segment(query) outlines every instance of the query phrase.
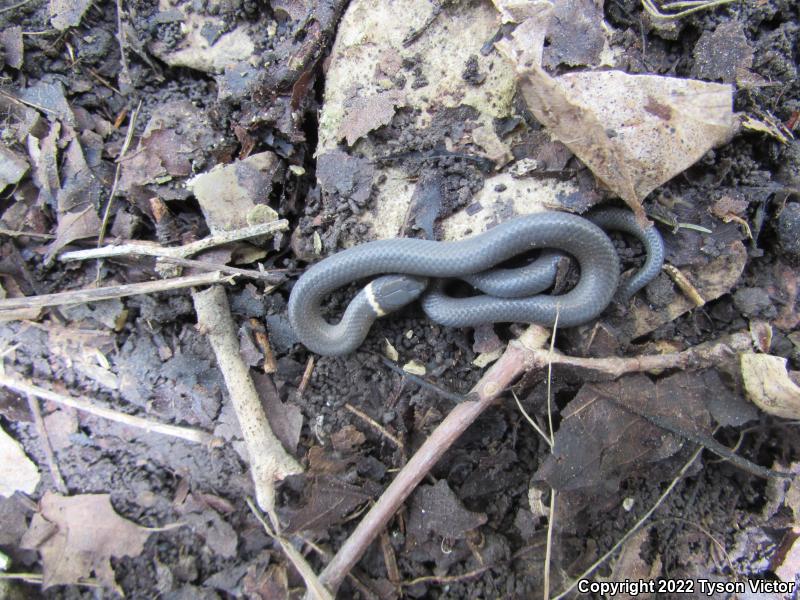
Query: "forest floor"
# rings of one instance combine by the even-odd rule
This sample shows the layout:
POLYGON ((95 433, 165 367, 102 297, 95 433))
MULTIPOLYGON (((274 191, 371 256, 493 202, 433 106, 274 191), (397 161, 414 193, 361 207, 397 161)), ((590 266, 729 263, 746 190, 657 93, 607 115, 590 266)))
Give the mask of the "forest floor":
MULTIPOLYGON (((367 533, 364 555, 323 580, 343 598, 522 598, 555 597, 583 577, 597 583, 644 579, 664 587, 637 597, 789 598, 792 593, 754 591, 749 582, 800 582, 800 487, 788 475, 800 471, 800 270, 800 144, 791 135, 800 119, 800 5, 793 0, 740 0, 662 20, 647 0, 576 1, 548 33, 542 64, 553 77, 613 63, 621 71, 711 82, 730 92, 740 128, 640 201, 665 238, 668 264, 690 281, 682 286, 665 271, 627 306, 611 306, 596 325, 558 332, 553 353, 546 338, 521 350, 514 338, 535 338, 538 330, 506 325, 453 329, 431 323, 416 303, 376 322, 362 347, 346 357, 316 357, 298 342, 287 318, 288 294, 309 264, 344 247, 378 237, 394 177, 406 182, 412 204, 401 211, 401 235, 443 238, 447 217, 479 211, 478 193, 501 197, 516 185, 557 186, 559 207, 579 212, 613 196, 577 156, 547 133, 519 92, 508 98, 508 115, 493 117, 469 98, 499 90, 503 58, 492 44, 514 32, 489 1, 421 2, 428 15, 381 25, 402 40, 391 53, 381 48, 366 78, 375 80, 381 102, 371 103, 341 81, 350 65, 344 48, 366 14, 378 19, 393 3, 334 0, 116 0, 26 0, 0 8, 0 284, 0 349, 0 598, 51 598, 276 599, 301 598, 397 476, 413 480, 383 522, 367 533), (251 435, 228 376, 243 364, 279 444, 274 504, 270 486, 254 488, 251 435), (468 40, 483 25, 457 32, 458 43, 480 47, 451 78, 465 95, 435 104, 441 78, 422 48, 427 39, 470 19, 488 19, 495 35, 468 40), (219 314, 201 316, 202 289, 223 289, 240 360, 232 361, 213 337, 219 314), (471 425, 456 440, 436 441, 448 413, 473 409, 471 425), (415 473, 414 454, 428 439, 443 456, 415 473), (330 133, 337 93, 345 99, 342 126, 330 133), (216 236, 214 244, 185 247, 216 236)), ((625 270, 642 263, 641 247, 614 235, 625 270)), ((338 315, 359 288, 355 285, 332 294, 325 314, 338 315)), ((571 590, 567 597, 603 597, 571 590)))

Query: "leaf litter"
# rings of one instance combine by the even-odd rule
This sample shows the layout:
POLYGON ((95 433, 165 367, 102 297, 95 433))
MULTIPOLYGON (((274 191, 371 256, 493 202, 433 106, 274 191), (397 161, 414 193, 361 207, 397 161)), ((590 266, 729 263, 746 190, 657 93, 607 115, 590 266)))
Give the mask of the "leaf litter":
POLYGON ((86 494, 68 497, 47 491, 40 501, 39 508, 21 542, 22 547, 38 551, 42 557, 44 589, 57 585, 82 583, 94 576, 103 587, 120 593, 111 564, 111 558, 134 557, 139 555, 152 532, 118 515, 111 505, 109 494, 86 494))

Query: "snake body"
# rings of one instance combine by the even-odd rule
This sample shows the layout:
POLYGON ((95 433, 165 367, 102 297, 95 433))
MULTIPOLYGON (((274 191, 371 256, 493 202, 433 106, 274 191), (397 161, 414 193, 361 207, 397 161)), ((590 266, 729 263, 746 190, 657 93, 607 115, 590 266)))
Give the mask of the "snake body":
POLYGON ((573 327, 593 320, 607 307, 616 293, 626 299, 655 277, 660 270, 664 254, 662 240, 655 228, 641 229, 632 214, 618 209, 606 209, 595 213, 589 219, 562 212, 541 212, 511 219, 483 233, 458 241, 443 242, 406 238, 370 242, 339 252, 311 266, 295 284, 289 299, 289 318, 296 336, 311 351, 324 355, 343 355, 354 351, 363 342, 374 320, 422 296, 422 306, 429 318, 446 326, 461 327, 491 322, 524 322, 552 326, 558 318, 559 327, 573 327), (529 266, 516 269, 492 269, 497 265, 515 256, 536 249, 556 250, 568 254, 578 262, 581 274, 578 283, 566 294, 555 296, 538 293, 552 285, 559 256, 548 252, 529 266), (644 243, 648 256, 645 266, 618 290, 620 263, 612 242, 598 224, 605 228, 632 233, 644 243), (331 292, 352 282, 377 275, 385 275, 372 281, 351 301, 339 323, 331 325, 321 315, 321 305, 331 292), (428 279, 442 279, 463 278, 485 293, 467 298, 450 298, 438 281, 427 293, 428 279))

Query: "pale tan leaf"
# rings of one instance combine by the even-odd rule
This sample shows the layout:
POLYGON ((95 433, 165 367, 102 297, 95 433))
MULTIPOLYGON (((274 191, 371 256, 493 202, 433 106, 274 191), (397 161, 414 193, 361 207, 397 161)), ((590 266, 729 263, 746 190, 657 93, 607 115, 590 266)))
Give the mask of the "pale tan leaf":
POLYGON ((786 366, 786 359, 766 354, 745 353, 740 356, 741 371, 748 397, 764 411, 776 416, 789 419, 800 419, 800 387, 789 376, 786 366))
POLYGON ((21 542, 22 548, 39 550, 43 565, 43 588, 61 584, 73 584, 93 575, 104 587, 122 592, 117 585, 110 561, 111 557, 138 556, 142 551, 145 543, 151 532, 121 517, 114 511, 108 494, 90 494, 66 497, 48 491, 40 501, 39 512, 34 517, 21 542))
POLYGON ((17 490, 29 494, 33 493, 40 480, 38 468, 26 455, 22 447, 0 427, 0 496, 11 497, 17 490))

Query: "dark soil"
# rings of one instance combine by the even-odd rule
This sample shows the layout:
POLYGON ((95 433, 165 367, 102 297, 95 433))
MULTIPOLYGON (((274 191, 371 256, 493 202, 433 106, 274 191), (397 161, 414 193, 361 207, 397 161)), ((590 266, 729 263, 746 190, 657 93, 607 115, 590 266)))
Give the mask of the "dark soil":
MULTIPOLYGON (((141 100, 132 146, 170 103, 181 101, 193 120, 176 120, 170 144, 189 141, 194 145, 163 181, 135 172, 116 200, 110 221, 120 236, 179 245, 209 234, 197 202, 184 185, 189 176, 258 152, 273 151, 281 160, 268 202, 293 228, 257 260, 267 269, 283 269, 278 288, 265 295, 263 282, 230 286, 229 297, 253 371, 262 371, 263 357, 254 342, 254 319, 266 326, 278 366, 271 378, 281 399, 302 411, 303 425, 295 454, 308 471, 282 483, 278 510, 287 534, 319 572, 326 562, 311 545, 333 554, 407 459, 455 403, 388 368, 382 358, 388 340, 402 364, 420 362, 428 381, 455 394, 466 394, 483 373, 472 361, 514 336, 514 326, 457 331, 431 324, 416 306, 377 322, 360 351, 343 358, 318 357, 304 392, 298 391, 309 356, 287 325, 286 304, 293 282, 314 254, 313 232, 324 222, 323 248, 330 252, 352 233, 367 240, 371 233, 357 218, 372 202, 370 163, 351 156, 324 169, 314 158, 326 59, 344 6, 336 0, 191 2, 189 13, 220 15, 225 25, 203 31, 211 41, 245 23, 262 32, 251 59, 217 75, 166 63, 148 50, 156 41, 172 49, 184 38, 181 20, 149 0, 123 3, 127 69, 122 69, 116 6, 106 1, 90 5, 78 26, 59 32, 50 24, 47 2, 33 0, 0 13, 3 54, 0 94, 3 145, 28 162, 33 138, 44 153, 54 123, 61 120, 80 141, 95 182, 70 196, 102 215, 132 114, 141 100), (363 412, 404 443, 400 449, 348 407, 363 412), (44 108, 28 129, 18 97, 44 108), (16 66, 11 27, 20 26, 25 55, 16 66), (48 94, 24 95, 48 83, 48 94)), ((198 329, 189 293, 182 290, 44 312, 36 321, 12 321, 0 325, 5 372, 65 392, 102 400, 120 411, 210 431, 225 442, 210 449, 79 413, 54 451, 70 495, 108 493, 118 514, 143 526, 187 525, 154 533, 140 555, 112 560, 117 582, 128 598, 301 598, 304 585, 276 542, 266 535, 244 500, 254 494, 236 423, 211 347, 198 329), (56 350, 57 332, 78 344, 77 332, 94 337, 82 345, 56 350), (78 357, 103 355, 90 371, 78 357)), ((455 444, 372 546, 339 597, 468 598, 529 598, 542 594, 547 518, 531 501, 550 502, 541 470, 551 450, 522 417, 510 393, 455 444)), ((727 240, 744 239, 749 252, 746 271, 732 292, 659 328, 645 339, 613 348, 623 356, 660 344, 680 350, 746 329, 754 319, 773 323, 770 353, 788 359, 789 370, 800 370, 800 336, 797 332, 797 267, 800 262, 800 144, 745 131, 655 192, 644 203, 651 214, 666 213, 681 222, 707 224, 715 201, 726 196, 740 202, 753 239, 734 222, 716 229, 713 237, 686 230, 667 236, 668 261, 677 267, 700 264, 723 251, 727 240)), ((759 83, 736 87, 735 109, 793 127, 800 111, 800 5, 792 0, 737 2, 682 18, 674 29, 653 27, 637 0, 609 0, 604 8, 621 70, 733 82, 743 61, 759 83)), ((652 518, 637 559, 643 571, 614 571, 606 563, 597 577, 636 573, 643 578, 772 579, 785 562, 798 522, 786 500, 786 483, 761 480, 706 451, 652 518)), ((624 462, 612 478, 564 494, 554 527, 551 591, 560 590, 618 540, 656 500, 696 447, 656 430, 644 443, 657 452, 673 442, 674 450, 649 460, 624 462)), ((493 165, 444 151, 445 139, 457 139, 475 118, 468 106, 435 115, 427 131, 410 129, 404 110, 372 135, 391 143, 390 161, 420 183, 404 234, 436 238, 438 219, 468 205, 493 165)), ((784 471, 800 458, 795 423, 769 416, 746 402, 735 373, 714 370, 712 394, 730 404, 726 419, 712 409, 705 430, 758 465, 784 471)), ((39 499, 55 486, 25 398, 0 389, 0 423, 42 470, 42 481, 31 498, 0 499, 0 551, 11 559, 10 572, 42 572, 40 555, 19 545, 39 499)), ((43 294, 93 286, 97 264, 47 261, 48 239, 1 235, 0 276, 6 296, 43 294)), ((54 233, 63 208, 61 193, 47 194, 45 161, 1 191, 2 227, 42 234, 54 233)), ((99 272, 103 285, 156 279, 151 260, 104 261, 99 272)), ((15 581, 7 597, 92 598, 102 594, 83 585, 40 586, 15 581)), ((538 423, 546 423, 546 381, 533 375, 518 382, 513 391, 538 423)), ((575 374, 555 369, 552 384, 557 428, 583 383, 575 374)), ((530 127, 529 143, 515 148, 515 158, 526 158, 546 140, 522 107, 514 123, 496 123, 496 129, 530 127)), ((664 275, 648 286, 646 298, 654 306, 666 305, 673 291, 664 275)), ((61 130, 51 155, 66 187, 68 137, 61 130)), ((575 158, 552 161, 595 193, 593 180, 575 158)), ((410 62, 396 75, 404 86, 425 86, 424 76, 410 62)), ((339 315, 357 288, 336 292, 325 309, 339 315)), ((464 85, 481 85, 486 77, 472 60, 463 70, 464 85)), ((640 252, 617 239, 626 268, 641 264, 640 252)), ((615 451, 626 457, 635 451, 622 436, 615 451)), ((649 382, 657 387, 675 373, 665 373, 649 382)), ((45 417, 59 411, 55 405, 43 404, 45 417)), ((614 453, 610 441, 596 453, 614 453)))

